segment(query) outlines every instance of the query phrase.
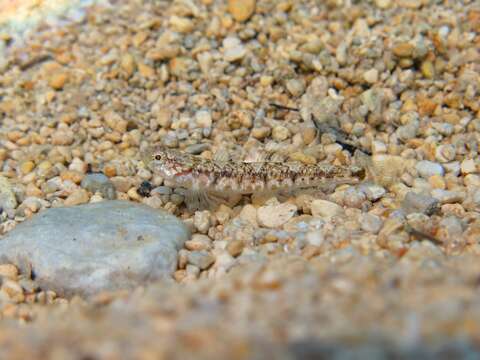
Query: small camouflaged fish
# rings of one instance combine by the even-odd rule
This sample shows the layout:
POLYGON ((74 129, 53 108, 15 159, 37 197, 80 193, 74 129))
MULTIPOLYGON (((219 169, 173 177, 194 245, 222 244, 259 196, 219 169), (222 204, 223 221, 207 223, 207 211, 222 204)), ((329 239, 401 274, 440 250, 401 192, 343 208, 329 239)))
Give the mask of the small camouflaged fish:
POLYGON ((356 184, 365 178, 365 168, 356 166, 339 166, 327 164, 308 165, 297 162, 275 162, 271 161, 253 162, 238 162, 229 160, 223 161, 205 159, 188 153, 162 146, 157 146, 148 150, 144 156, 144 162, 155 173, 179 186, 189 190, 186 196, 186 204, 190 207, 202 207, 213 205, 215 198, 225 198, 225 195, 239 195, 266 192, 287 191, 305 188, 315 188, 323 185, 356 184))

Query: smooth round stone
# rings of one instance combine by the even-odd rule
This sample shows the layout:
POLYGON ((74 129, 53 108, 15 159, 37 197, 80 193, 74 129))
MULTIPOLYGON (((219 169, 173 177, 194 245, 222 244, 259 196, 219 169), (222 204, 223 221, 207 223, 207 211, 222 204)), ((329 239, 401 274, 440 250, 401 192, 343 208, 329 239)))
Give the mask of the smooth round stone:
POLYGON ((0 242, 0 261, 4 263, 12 263, 22 268, 29 263, 39 286, 66 296, 76 294, 87 296, 100 292, 135 287, 157 279, 169 277, 176 268, 177 252, 183 245, 190 235, 186 226, 174 216, 166 212, 153 209, 147 206, 125 201, 105 201, 73 207, 50 208, 27 220, 5 235, 0 242))

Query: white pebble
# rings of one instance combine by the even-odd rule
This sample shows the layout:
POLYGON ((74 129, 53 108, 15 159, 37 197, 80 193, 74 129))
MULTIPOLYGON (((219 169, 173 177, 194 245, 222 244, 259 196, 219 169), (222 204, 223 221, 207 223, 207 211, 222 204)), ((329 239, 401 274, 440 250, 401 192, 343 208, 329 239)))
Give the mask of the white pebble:
POLYGON ((382 186, 371 183, 367 183, 361 187, 361 189, 365 194, 368 200, 372 201, 376 201, 381 198, 385 195, 386 191, 382 186))
POLYGON ((245 47, 244 47, 239 39, 234 37, 228 37, 223 41, 224 51, 224 59, 229 62, 234 62, 240 60, 246 55, 247 51, 245 47))
POLYGON ((468 174, 475 173, 476 171, 476 165, 474 160, 472 159, 466 159, 462 161, 461 166, 461 170, 462 174, 468 174))
POLYGON ((210 221, 210 213, 207 209, 203 211, 196 211, 194 217, 194 225, 198 231, 199 232, 204 234, 207 233, 208 229, 209 229, 211 224, 210 221))
POLYGON ((293 217, 297 210, 297 206, 293 204, 287 203, 276 205, 269 205, 258 208, 257 213, 257 217, 258 223, 262 226, 270 228, 276 228, 281 226, 286 223, 289 219, 293 217))
POLYGON ((318 199, 311 202, 311 212, 313 216, 324 218, 331 218, 331 217, 343 214, 344 211, 342 207, 337 204, 326 200, 318 199))
POLYGON ((384 142, 376 140, 372 142, 372 152, 375 154, 383 154, 387 152, 387 148, 384 142))
POLYGON ((84 172, 85 174, 87 169, 87 165, 85 162, 78 158, 74 158, 70 164, 68 168, 68 169, 73 171, 77 171, 83 174, 84 172))
POLYGON ((371 70, 366 71, 363 75, 364 80, 369 83, 372 84, 376 83, 378 80, 378 70, 374 69, 369 69, 371 70))
POLYGON ((202 128, 210 128, 212 125, 212 118, 210 112, 207 110, 201 110, 196 112, 195 116, 195 120, 198 126, 202 128))

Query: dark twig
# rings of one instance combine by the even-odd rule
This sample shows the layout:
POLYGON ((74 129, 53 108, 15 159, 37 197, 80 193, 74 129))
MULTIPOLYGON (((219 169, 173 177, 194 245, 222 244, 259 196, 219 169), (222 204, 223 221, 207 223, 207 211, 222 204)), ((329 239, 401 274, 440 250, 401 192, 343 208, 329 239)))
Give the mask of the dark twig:
POLYGON ((321 133, 326 133, 334 135, 336 142, 342 146, 346 150, 352 154, 356 151, 354 150, 359 150, 368 155, 371 155, 371 152, 365 149, 360 148, 354 144, 352 140, 349 139, 347 134, 342 130, 336 127, 334 127, 323 122, 320 122, 314 118, 314 123, 317 129, 321 133))
MULTIPOLYGON (((321 123, 313 117, 313 119, 315 126, 320 133, 328 133, 334 135, 337 143, 341 145, 343 149, 347 150, 350 154, 354 154, 355 150, 359 150, 368 155, 371 155, 371 152, 365 149, 361 149, 353 143, 353 141, 348 138, 348 134, 336 127, 334 127, 325 123, 321 123)), ((279 104, 273 103, 268 104, 277 109, 298 112, 301 111, 297 108, 290 107, 279 104)))
POLYGON ((297 108, 290 107, 279 104, 273 103, 268 104, 272 107, 276 108, 280 110, 284 110, 291 111, 299 112, 300 110, 297 108))

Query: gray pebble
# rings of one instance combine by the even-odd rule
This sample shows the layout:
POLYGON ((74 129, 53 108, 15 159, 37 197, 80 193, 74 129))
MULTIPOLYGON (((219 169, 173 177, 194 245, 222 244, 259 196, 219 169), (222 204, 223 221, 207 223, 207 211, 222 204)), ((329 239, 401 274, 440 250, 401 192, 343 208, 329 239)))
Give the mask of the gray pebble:
POLYGON ((184 201, 185 197, 183 195, 177 194, 175 193, 170 196, 170 200, 173 204, 177 205, 177 206, 182 204, 184 201))
POLYGON ((444 170, 442 166, 438 163, 425 160, 421 160, 423 161, 419 161, 416 165, 416 169, 421 177, 428 179, 430 177, 434 175, 438 175, 443 176, 444 174, 444 170))
POLYGON ((433 197, 415 193, 413 192, 408 192, 405 197, 402 203, 402 208, 406 214, 415 213, 422 213, 427 215, 431 215, 438 209, 439 201, 433 197))
POLYGON ((446 136, 450 136, 453 132, 454 130, 454 126, 448 123, 442 122, 443 123, 437 122, 432 122, 431 126, 436 130, 442 135, 446 136))
POLYGON ((62 181, 60 177, 55 177, 51 179, 50 179, 45 183, 42 186, 42 191, 47 194, 50 194, 55 192, 61 189, 62 185, 62 181))
POLYGON ((175 133, 173 132, 169 132, 163 139, 163 144, 167 147, 174 148, 178 146, 178 139, 175 133))
POLYGON ((171 195, 172 193, 172 189, 171 187, 163 186, 159 186, 155 188, 154 188, 151 193, 153 194, 156 193, 160 195, 171 195))
POLYGON ((92 173, 94 174, 89 174, 85 176, 81 183, 81 187, 93 193, 97 192, 101 193, 102 197, 109 200, 114 200, 116 197, 116 190, 114 185, 106 175, 99 173, 92 173))
POLYGON ((202 144, 196 144, 188 146, 185 150, 188 153, 196 155, 201 153, 204 151, 209 149, 210 145, 205 143, 200 143, 202 144))
POLYGON ((385 195, 386 191, 382 186, 371 183, 367 183, 360 186, 359 185, 360 190, 365 193, 366 196, 368 200, 372 201, 376 201, 381 198, 385 195))
POLYGON ((452 238, 451 241, 453 241, 461 239, 461 236, 464 230, 463 228, 462 221, 458 218, 454 216, 449 216, 447 217, 442 219, 439 224, 441 228, 445 228, 446 231, 448 235, 452 238))
POLYGON ((443 168, 449 173, 454 174, 452 175, 457 176, 459 175, 461 170, 461 166, 459 161, 455 161, 453 162, 442 164, 443 168))
POLYGON ((204 270, 208 268, 215 260, 214 256, 208 252, 204 250, 200 251, 192 251, 188 253, 187 258, 189 263, 196 266, 202 270, 204 270))
POLYGON ((415 137, 416 137, 419 128, 419 124, 418 121, 413 121, 407 125, 401 126, 397 129, 396 133, 399 139, 405 142, 415 137))
POLYGON ((370 112, 374 113, 378 111, 380 111, 382 103, 383 93, 378 89, 369 89, 364 92, 360 95, 360 99, 370 112))
POLYGON ((27 262, 31 266, 40 287, 50 289, 62 295, 92 295, 99 292, 139 286, 149 280, 153 280, 170 276, 176 268, 177 252, 189 237, 189 231, 180 220, 164 211, 155 210, 147 206, 125 201, 105 201, 78 206, 48 209, 20 224, 0 240, 0 261, 10 262, 20 267, 27 262))
POLYGON ((383 221, 382 220, 379 216, 372 214, 366 213, 368 214, 363 214, 361 220, 361 227, 364 231, 376 234, 380 231, 383 225, 383 221))
POLYGON ((186 273, 194 278, 196 278, 199 276, 200 272, 200 268, 194 265, 188 264, 186 267, 186 273))
POLYGON ((352 188, 348 188, 345 192, 344 204, 348 207, 357 208, 361 208, 364 203, 366 200, 366 194, 355 187, 350 187, 352 188))
POLYGON ((431 193, 434 198, 438 200, 441 204, 455 203, 459 203, 463 201, 465 198, 465 194, 457 191, 453 191, 440 189, 434 189, 431 193))
POLYGON ((297 97, 301 96, 304 93, 305 89, 305 82, 301 79, 291 79, 286 82, 286 87, 292 96, 297 97))

